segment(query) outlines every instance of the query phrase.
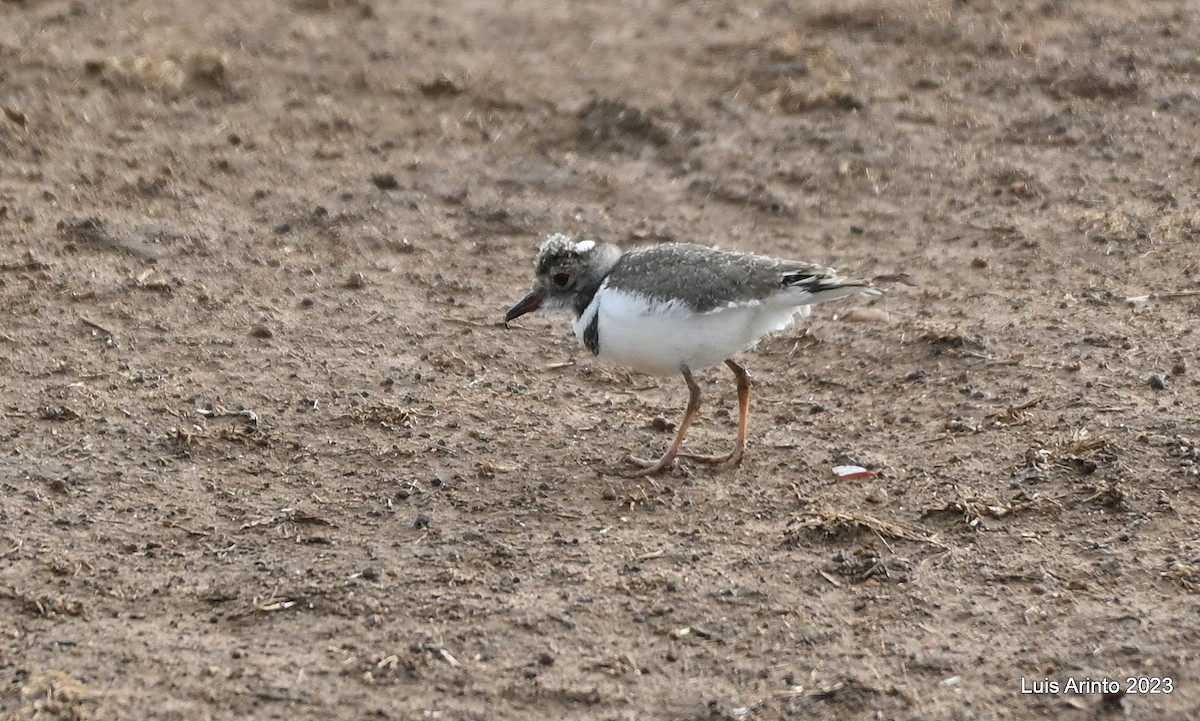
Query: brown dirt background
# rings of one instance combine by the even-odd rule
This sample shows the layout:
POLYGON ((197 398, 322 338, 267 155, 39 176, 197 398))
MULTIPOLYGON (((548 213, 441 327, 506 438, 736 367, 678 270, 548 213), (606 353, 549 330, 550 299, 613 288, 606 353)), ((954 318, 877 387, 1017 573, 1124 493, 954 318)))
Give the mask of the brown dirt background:
MULTIPOLYGON (((7 1, 0 3, 0 711, 3 719, 527 719, 992 719, 1197 718, 1200 702, 1200 487, 1197 474, 1200 283, 1200 19, 1187 0, 609 2, 304 0, 239 3, 7 1), (758 379, 748 461, 734 472, 687 466, 653 481, 622 478, 621 455, 660 451, 685 400, 682 381, 648 379, 593 363, 560 317, 529 316, 507 332, 495 321, 528 287, 535 244, 557 230, 623 243, 685 240, 825 262, 855 275, 910 274, 876 305, 887 322, 846 322, 856 301, 830 307, 743 357, 758 379), (1170 695, 1020 694, 1021 679, 1171 677, 1170 695), (829 468, 847 460, 874 468, 873 480, 837 481, 829 468)), ((733 382, 721 368, 703 374, 707 405, 689 447, 722 451, 733 439, 733 382)))

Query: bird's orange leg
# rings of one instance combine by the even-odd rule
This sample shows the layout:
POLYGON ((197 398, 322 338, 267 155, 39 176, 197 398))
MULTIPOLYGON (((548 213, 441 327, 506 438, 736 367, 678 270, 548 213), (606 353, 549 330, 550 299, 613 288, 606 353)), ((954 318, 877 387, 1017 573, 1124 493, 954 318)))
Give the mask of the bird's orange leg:
POLYGON ((740 463, 746 451, 748 426, 750 396, 752 382, 744 368, 739 365, 732 360, 725 360, 726 365, 734 372, 737 383, 739 408, 738 427, 736 443, 734 449, 728 454, 717 456, 707 456, 684 454, 681 457, 708 463, 720 465, 736 465, 740 463))
POLYGON ((626 457, 627 462, 642 468, 630 474, 635 477, 651 475, 659 472, 674 465, 687 432, 701 404, 701 391, 690 371, 686 368, 681 370, 689 389, 689 398, 687 406, 674 440, 666 452, 658 459, 653 461, 636 457, 631 455, 626 457))

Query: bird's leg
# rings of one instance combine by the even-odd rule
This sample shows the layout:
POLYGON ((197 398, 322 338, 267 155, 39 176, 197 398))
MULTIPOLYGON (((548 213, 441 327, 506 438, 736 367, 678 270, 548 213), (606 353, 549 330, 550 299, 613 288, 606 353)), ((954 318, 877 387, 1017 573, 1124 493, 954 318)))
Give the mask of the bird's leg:
POLYGON ((632 464, 642 468, 632 473, 633 476, 640 476, 651 475, 674 465, 686 434, 701 404, 701 391, 690 371, 684 367, 682 373, 689 389, 689 398, 687 406, 674 440, 663 456, 654 461, 639 458, 632 456, 627 456, 626 460, 632 464))
POLYGON ((685 454, 682 457, 707 463, 718 464, 736 465, 741 462, 747 445, 747 440, 750 394, 752 383, 745 369, 732 360, 725 360, 726 365, 733 371, 737 382, 739 409, 737 438, 734 449, 728 454, 717 456, 705 456, 685 454))

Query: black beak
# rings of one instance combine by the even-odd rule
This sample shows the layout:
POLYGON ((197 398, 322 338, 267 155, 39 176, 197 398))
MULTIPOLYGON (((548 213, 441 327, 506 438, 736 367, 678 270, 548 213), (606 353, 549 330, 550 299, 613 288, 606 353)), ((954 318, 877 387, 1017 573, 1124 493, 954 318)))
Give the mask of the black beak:
POLYGON ((545 292, 540 290, 535 290, 531 292, 505 313, 504 321, 505 325, 517 318, 528 313, 538 310, 541 306, 545 298, 545 292))

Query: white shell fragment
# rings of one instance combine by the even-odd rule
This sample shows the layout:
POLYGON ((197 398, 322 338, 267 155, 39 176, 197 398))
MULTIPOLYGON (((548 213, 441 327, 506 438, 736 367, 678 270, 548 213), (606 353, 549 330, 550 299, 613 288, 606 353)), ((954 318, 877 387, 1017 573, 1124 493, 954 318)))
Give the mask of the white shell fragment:
POLYGON ((852 480, 868 478, 872 477, 875 473, 863 467, 854 465, 839 465, 832 468, 834 475, 843 480, 852 480))

